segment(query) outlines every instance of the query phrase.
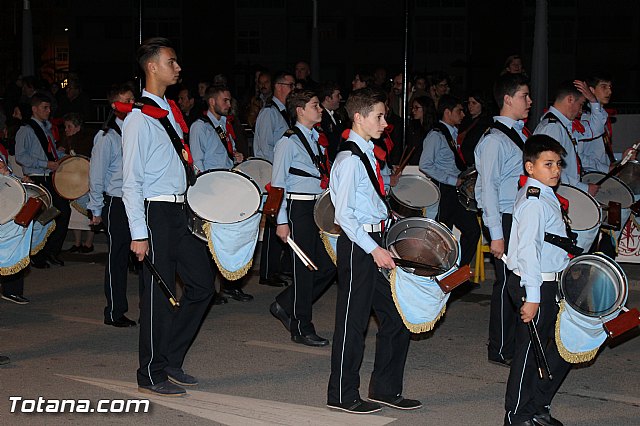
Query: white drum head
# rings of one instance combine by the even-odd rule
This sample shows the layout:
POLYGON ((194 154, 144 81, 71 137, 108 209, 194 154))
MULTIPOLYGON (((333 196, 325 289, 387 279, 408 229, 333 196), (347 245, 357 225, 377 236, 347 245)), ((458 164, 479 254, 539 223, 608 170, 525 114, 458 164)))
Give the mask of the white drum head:
POLYGON ((30 183, 23 183, 27 194, 27 198, 37 198, 41 200, 46 208, 52 207, 52 198, 50 192, 44 187, 36 184, 30 183))
POLYGON ((20 181, 14 177, 8 176, 0 175, 0 224, 4 224, 12 220, 17 213, 21 210, 27 199, 26 190, 20 181))
POLYGON ((631 161, 627 162, 620 172, 616 176, 623 182, 628 185, 635 195, 640 195, 640 162, 636 160, 631 161))
POLYGON ((76 200, 89 192, 89 177, 90 161, 86 157, 80 156, 70 156, 62 159, 57 169, 51 178, 56 192, 62 197, 69 200, 76 200))
POLYGON ((560 184, 557 190, 557 194, 565 198, 569 201, 569 217, 571 221, 571 229, 579 231, 588 230, 600 225, 602 219, 601 210, 597 201, 589 194, 575 187, 565 184, 560 184))
POLYGON ((271 182, 272 168, 272 164, 268 160, 260 158, 250 158, 245 161, 237 165, 234 169, 242 172, 254 180, 257 184, 262 194, 266 194, 267 192, 265 188, 266 185, 271 182))
MULTIPOLYGON (((622 208, 629 208, 630 205, 634 203, 634 194, 630 188, 622 181, 615 177, 611 177, 603 183, 595 197, 601 204, 608 205, 609 201, 612 201, 620 203, 622 208)), ((596 183, 606 175, 600 172, 588 172, 582 178, 582 182, 587 183, 596 183)))
POLYGON ((260 191, 257 185, 251 178, 240 172, 232 170, 211 170, 198 176, 196 183, 187 189, 187 202, 192 211, 201 218, 210 222, 227 223, 239 222, 249 218, 258 211, 261 203, 260 191))
POLYGON ((424 176, 414 175, 401 175, 396 186, 392 187, 390 192, 396 199, 405 205, 416 208, 425 208, 435 204, 440 200, 440 193, 438 187, 430 180, 424 176))
POLYGON ((329 190, 326 190, 315 203, 314 208, 314 221, 320 230, 337 237, 341 232, 340 226, 334 223, 335 215, 335 208, 331 199, 329 190))

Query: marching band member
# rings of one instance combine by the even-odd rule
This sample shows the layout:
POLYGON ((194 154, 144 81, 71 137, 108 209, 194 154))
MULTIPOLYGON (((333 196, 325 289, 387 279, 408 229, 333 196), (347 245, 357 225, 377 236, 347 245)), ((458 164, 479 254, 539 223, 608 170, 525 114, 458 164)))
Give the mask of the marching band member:
POLYGON ((580 117, 580 121, 585 131, 579 138, 577 146, 580 159, 585 172, 596 171, 604 173, 608 173, 611 165, 615 160, 613 153, 611 134, 611 122, 607 112, 604 107, 609 103, 612 93, 612 83, 610 78, 601 76, 596 76, 588 79, 586 83, 589 90, 595 98, 595 102, 590 105, 589 111, 583 111, 580 117))
POLYGON ((518 187, 518 179, 523 170, 522 156, 524 145, 528 132, 525 128, 523 120, 527 118, 532 103, 526 78, 523 74, 505 73, 499 77, 494 86, 494 97, 500 109, 500 115, 494 118, 494 123, 475 148, 475 164, 478 174, 475 189, 476 200, 482 212, 483 223, 489 229, 491 253, 495 259, 496 280, 492 289, 489 332, 488 360, 509 366, 513 355, 513 351, 516 311, 506 289, 507 277, 509 272, 501 258, 508 247, 512 221, 513 205, 518 187))
POLYGON ((270 308, 272 314, 282 321, 285 326, 291 331, 292 341, 310 346, 324 346, 329 344, 328 340, 317 335, 312 320, 312 304, 334 279, 336 274, 336 269, 323 245, 318 228, 314 220, 314 204, 327 186, 328 172, 326 165, 327 148, 322 148, 318 142, 320 136, 314 126, 322 120, 322 110, 317 96, 311 90, 296 90, 287 95, 287 108, 290 116, 296 120, 295 126, 278 141, 275 147, 271 186, 285 189, 285 196, 278 215, 276 233, 285 243, 290 236, 318 267, 318 271, 309 271, 297 256, 293 256, 293 284, 280 293, 270 308))
MULTIPOLYGON (((197 239, 189 230, 185 213, 184 196, 187 186, 187 177, 191 177, 191 158, 181 158, 177 152, 183 133, 188 130, 176 105, 163 97, 168 86, 176 83, 181 69, 169 40, 162 38, 151 38, 142 43, 137 52, 138 62, 145 74, 146 86, 141 96, 146 106, 156 104, 155 110, 161 110, 163 116, 157 119, 142 112, 142 108, 136 108, 126 117, 123 127, 123 198, 132 238, 131 249, 141 261, 147 254, 171 290, 175 292, 176 272, 180 275, 185 287, 178 312, 174 312, 166 297, 158 289, 148 268, 142 270, 144 282, 140 315, 139 366, 137 377, 139 391, 164 396, 180 396, 186 393, 182 386, 192 386, 198 383, 196 378, 184 372, 183 364, 186 353, 196 334, 213 295, 213 277, 205 244, 197 239)), ((182 151, 188 155, 188 149, 183 144, 182 151)))
POLYGON ((53 204, 62 213, 55 218, 56 226, 43 249, 30 260, 33 267, 40 268, 49 268, 47 261, 57 265, 63 266, 64 262, 58 257, 65 239, 71 214, 69 202, 57 194, 53 186, 51 175, 58 167, 59 159, 55 139, 52 132, 52 124, 48 121, 51 111, 51 101, 47 96, 36 93, 31 98, 32 117, 18 131, 16 135, 16 161, 22 166, 24 174, 28 176, 34 183, 44 186, 51 193, 53 204))
MULTIPOLYGON (((95 134, 90 163, 90 187, 88 208, 93 214, 91 225, 104 224, 108 242, 108 259, 105 267, 104 290, 107 303, 104 309, 104 324, 116 327, 133 327, 137 323, 124 315, 129 309, 126 295, 129 257, 131 238, 124 205, 122 199, 122 128, 127 112, 116 111, 105 124, 104 129, 95 134)), ((116 102, 131 104, 135 101, 133 91, 128 85, 113 86, 108 93, 108 100, 114 109, 116 102)))
POLYGON ((454 225, 461 231, 461 265, 468 265, 475 255, 476 247, 480 234, 480 230, 475 212, 468 211, 459 203, 456 188, 463 182, 458 176, 466 167, 460 148, 457 144, 457 127, 464 117, 463 106, 459 99, 451 95, 445 94, 439 100, 437 109, 440 120, 427 135, 423 143, 423 150, 420 160, 419 169, 437 182, 441 195, 437 220, 452 229, 454 225))
POLYGON ((560 182, 562 167, 562 156, 568 156, 565 150, 558 142, 546 135, 535 135, 527 140, 524 149, 524 165, 527 177, 523 177, 523 185, 516 197, 507 262, 507 267, 514 272, 509 275, 507 287, 510 295, 519 310, 520 318, 516 318, 515 350, 508 380, 505 401, 504 425, 563 425, 550 415, 550 405, 554 396, 570 369, 570 364, 560 357, 554 336, 556 319, 558 312, 556 297, 558 291, 557 274, 565 269, 569 259, 565 250, 546 241, 544 236, 549 233, 566 238, 566 229, 560 202, 553 190, 560 182), (554 380, 539 378, 528 324, 532 320, 535 324, 554 380))
POLYGON ((409 345, 410 333, 404 324, 393 302, 389 283, 377 268, 393 269, 395 265, 390 253, 382 247, 382 224, 388 217, 388 210, 384 200, 384 186, 374 154, 374 146, 370 139, 380 137, 386 126, 384 96, 372 89, 366 88, 353 92, 347 101, 346 108, 353 125, 347 141, 342 146, 346 149, 338 153, 331 172, 330 193, 335 209, 335 222, 343 229, 337 243, 338 291, 335 327, 327 401, 329 408, 360 414, 380 411, 382 404, 395 408, 407 410, 422 407, 420 401, 403 398, 402 394, 404 367, 409 345), (380 323, 377 335, 376 354, 369 390, 369 401, 362 400, 359 393, 359 371, 364 353, 365 335, 372 308, 380 323), (373 182, 369 174, 377 174, 377 182, 373 182))

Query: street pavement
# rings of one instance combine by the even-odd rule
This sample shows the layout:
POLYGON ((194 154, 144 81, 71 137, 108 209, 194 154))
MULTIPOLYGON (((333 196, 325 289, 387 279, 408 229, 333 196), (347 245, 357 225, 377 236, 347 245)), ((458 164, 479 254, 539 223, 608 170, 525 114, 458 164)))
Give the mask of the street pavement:
MULTIPOLYGON (((243 289, 255 297, 254 301, 212 306, 185 361, 185 370, 201 380, 184 398, 160 398, 138 393, 136 383, 138 328, 114 328, 103 324, 103 278, 107 247, 103 235, 97 235, 93 254, 65 254, 66 265, 45 270, 32 269, 26 279, 25 295, 32 303, 21 306, 0 299, 0 354, 10 356, 11 364, 0 367, 0 425, 132 425, 224 424, 229 425, 343 425, 502 425, 504 396, 509 369, 488 363, 486 349, 492 270, 488 262, 486 282, 451 297, 444 317, 433 332, 414 336, 406 362, 404 396, 421 400, 425 407, 415 411, 400 411, 386 408, 374 415, 355 415, 328 410, 325 406, 331 347, 311 348, 291 342, 287 331, 268 311, 279 289, 258 284, 257 259, 243 289), (36 409, 39 396, 47 401, 66 399, 89 400, 93 409, 101 399, 115 400, 113 408, 122 408, 116 400, 150 399, 150 407, 147 413, 39 413, 10 413, 11 406, 36 409)), ((640 425, 640 340, 637 329, 623 340, 605 346, 591 365, 572 369, 553 402, 553 415, 568 425, 640 425)), ((314 321, 319 336, 332 338, 335 311, 336 287, 332 286, 314 306, 314 321)), ((371 320, 361 372, 361 395, 365 398, 373 364, 376 324, 371 320)), ((623 264, 630 283, 628 307, 640 307, 640 265, 623 264)), ((137 276, 129 274, 129 318, 138 319, 137 276)))

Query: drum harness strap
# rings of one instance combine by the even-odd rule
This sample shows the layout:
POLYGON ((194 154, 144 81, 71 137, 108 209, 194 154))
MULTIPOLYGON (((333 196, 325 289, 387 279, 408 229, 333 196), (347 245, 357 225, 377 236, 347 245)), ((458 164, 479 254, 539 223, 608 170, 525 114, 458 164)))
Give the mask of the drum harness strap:
MULTIPOLYGON (((171 123, 167 115, 158 119, 169 136, 174 147, 185 169, 187 180, 187 184, 191 186, 195 184, 196 180, 196 175, 194 170, 187 158, 190 158, 190 153, 186 150, 182 140, 171 123)), ((132 105, 136 108, 142 109, 142 105, 151 105, 160 108, 158 104, 153 99, 146 97, 141 97, 138 102, 137 102, 132 105)))
POLYGON ((286 123, 289 128, 291 127, 291 121, 290 116, 286 109, 282 110, 280 110, 278 106, 273 102, 273 98, 268 98, 270 99, 266 102, 265 107, 269 107, 274 108, 281 114, 286 123))
POLYGON ((103 135, 107 134, 109 129, 113 129, 120 137, 122 136, 122 132, 118 125, 116 123, 115 109, 111 109, 111 110, 107 118, 103 123, 101 130, 103 131, 103 135))
POLYGON ((230 151, 231 144, 229 144, 230 140, 228 140, 229 134, 220 126, 215 126, 214 124, 208 115, 203 115, 197 118, 211 125, 217 134, 219 138, 222 145, 223 145, 228 156, 232 160, 234 160, 233 152, 232 148, 230 151))
POLYGON ((382 193, 380 189, 378 180, 376 174, 371 165, 370 161, 355 142, 348 140, 341 144, 340 151, 350 151, 354 155, 358 156, 363 164, 367 172, 369 178, 376 192, 385 205, 386 206, 388 215, 390 215, 391 210, 386 198, 382 193))
POLYGON ((50 146, 50 141, 42 128, 34 119, 29 119, 26 124, 30 126, 33 130, 41 145, 43 150, 49 161, 57 161, 58 159, 56 153, 51 151, 55 148, 52 146, 50 146))
POLYGON ((521 151, 525 150, 524 149, 524 143, 522 139, 515 129, 507 127, 506 125, 498 121, 494 121, 493 125, 487 130, 490 131, 490 129, 497 129, 503 133, 516 144, 521 151))
POLYGON ((577 152, 577 142, 571 133, 560 121, 556 115, 549 111, 544 115, 542 119, 547 119, 551 123, 559 123, 562 128, 564 129, 570 140, 574 149, 574 153, 577 161, 578 174, 582 177, 582 166, 580 158, 577 152))
POLYGON ((444 124, 439 122, 434 125, 434 130, 442 133, 446 140, 449 147, 453 153, 456 166, 461 172, 466 170, 467 168, 466 164, 463 158, 456 145, 456 143, 453 139, 452 135, 444 124))
MULTIPOLYGON (((315 178, 321 181, 321 186, 324 190, 328 187, 329 171, 325 163, 322 162, 320 154, 314 154, 308 141, 300 129, 296 125, 291 129, 287 130, 283 136, 288 137, 294 134, 297 135, 309 156, 312 162, 321 175, 317 176, 313 175, 303 170, 292 167, 289 168, 289 173, 298 176, 315 178)), ((318 153, 322 153, 319 143, 316 141, 318 153)))

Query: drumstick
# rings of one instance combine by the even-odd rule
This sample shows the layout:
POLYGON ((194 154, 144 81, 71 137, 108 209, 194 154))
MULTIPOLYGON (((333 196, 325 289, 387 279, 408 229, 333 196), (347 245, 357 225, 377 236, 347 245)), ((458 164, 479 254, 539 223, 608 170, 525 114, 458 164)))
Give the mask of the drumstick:
POLYGON ((180 307, 179 301, 177 301, 174 295, 167 285, 163 278, 161 276, 146 253, 144 257, 144 262, 156 280, 158 284, 167 297, 169 301, 173 307, 180 307))
POLYGON ((290 246, 294 252, 300 259, 307 268, 312 271, 317 271, 318 269, 317 267, 304 252, 295 242, 289 235, 287 238, 287 242, 290 246))
MULTIPOLYGON (((533 350, 538 370, 538 374, 540 379, 544 379, 544 374, 543 369, 546 369, 549 380, 552 380, 552 375, 538 334, 536 326, 533 319, 527 323, 528 328, 531 342, 533 346, 533 350)), ((522 297, 523 303, 526 302, 526 298, 522 297)))
POLYGON ((404 153, 400 163, 396 169, 393 173, 394 176, 397 175, 401 174, 404 169, 408 163, 415 150, 416 146, 412 146, 405 158, 404 153))
POLYGON ((417 269, 415 268, 430 269, 434 269, 443 273, 448 271, 447 270, 439 266, 426 264, 409 260, 403 259, 404 258, 391 257, 397 265, 417 269))
MULTIPOLYGON (((629 151, 617 166, 616 166, 608 173, 601 179, 595 184, 599 186, 607 180, 618 173, 619 173, 622 168, 630 159, 632 155, 632 151, 629 151)), ((635 150, 640 146, 640 142, 638 142, 632 146, 632 149, 635 150)))

